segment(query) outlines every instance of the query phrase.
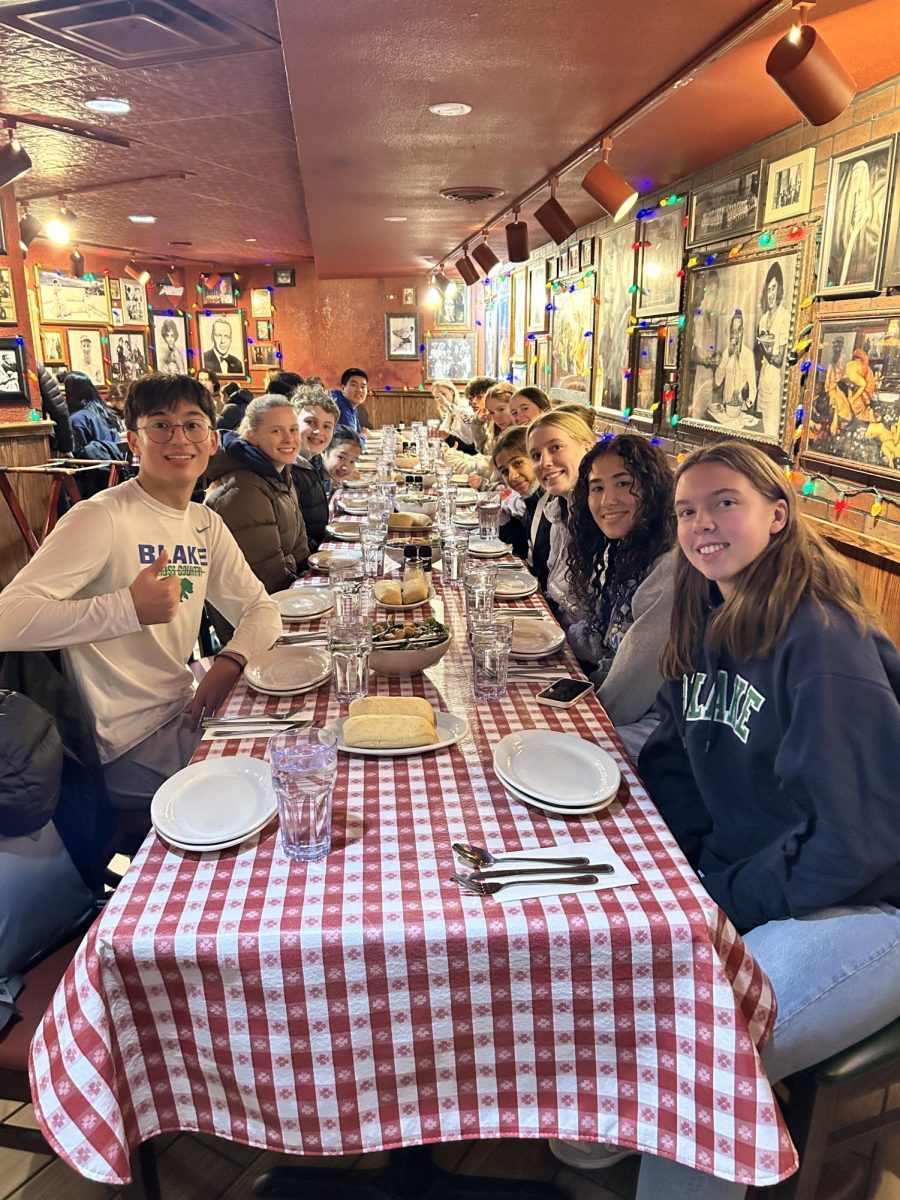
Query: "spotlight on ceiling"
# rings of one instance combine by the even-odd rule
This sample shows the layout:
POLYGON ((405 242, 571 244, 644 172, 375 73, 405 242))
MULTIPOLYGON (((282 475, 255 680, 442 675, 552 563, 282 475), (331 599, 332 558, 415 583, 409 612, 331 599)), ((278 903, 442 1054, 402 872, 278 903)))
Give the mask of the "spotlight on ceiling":
POLYGON ((15 136, 15 126, 11 123, 8 127, 8 141, 0 146, 0 188, 15 181, 32 168, 32 160, 15 136))
POLYGON ((61 197, 61 206, 58 214, 46 222, 45 229, 46 236, 57 245, 67 245, 71 239, 71 231, 77 219, 76 214, 66 207, 64 200, 61 197))
POLYGON ((442 296, 446 295, 451 285, 451 282, 443 270, 443 264, 441 264, 438 271, 433 277, 433 283, 442 296))
POLYGON ((138 269, 133 259, 124 267, 124 274, 142 285, 146 285, 150 280, 150 272, 144 269, 138 269))
POLYGON ((442 302, 442 293, 437 283, 435 275, 431 275, 424 302, 427 308, 437 308, 442 302))
POLYGON ((463 251, 463 255, 456 262, 456 267, 465 284, 469 287, 475 284, 479 280, 480 276, 477 268, 468 255, 468 246, 464 244, 463 251))
POLYGON ((85 262, 84 258, 76 247, 72 252, 70 256, 70 261, 73 275, 77 278, 83 278, 85 274, 85 262))
POLYGON ((601 159, 588 171, 582 180, 582 187, 616 222, 633 207, 638 197, 638 192, 609 165, 609 155, 612 148, 612 140, 606 137, 602 143, 601 159))
POLYGON ((41 233, 41 223, 37 218, 26 210, 19 222, 20 243, 23 253, 26 253, 29 246, 41 233))
POLYGON ((489 277, 499 268, 500 264, 499 260, 490 247, 486 239, 487 235, 485 230, 484 240, 473 249, 471 256, 481 269, 485 277, 489 277))
POLYGON ((519 220, 519 212, 517 208, 513 214, 513 221, 505 226, 508 256, 509 262, 527 262, 530 254, 529 247, 529 233, 527 223, 519 220))
POLYGON ((550 182, 550 198, 534 211, 534 216, 555 242, 560 244, 568 239, 578 227, 555 197, 557 180, 553 178, 550 182))
POLYGON ((807 23, 808 10, 816 0, 795 0, 793 7, 799 10, 799 22, 772 47, 766 63, 766 71, 808 122, 814 126, 821 126, 833 120, 843 112, 854 97, 856 90, 855 83, 816 30, 807 23))

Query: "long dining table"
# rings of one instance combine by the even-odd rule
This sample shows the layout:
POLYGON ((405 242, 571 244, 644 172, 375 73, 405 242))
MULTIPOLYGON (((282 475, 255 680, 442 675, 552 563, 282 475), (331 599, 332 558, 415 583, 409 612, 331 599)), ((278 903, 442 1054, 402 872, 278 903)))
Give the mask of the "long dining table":
MULTIPOLYGON (((131 1150, 161 1132, 194 1130, 263 1148, 315 1155, 350 1155, 398 1147, 489 1138, 575 1138, 618 1143, 746 1184, 771 1185, 796 1170, 797 1158, 758 1056, 775 1018, 770 984, 728 919, 709 898, 658 814, 595 696, 567 710, 537 705, 538 682, 512 679, 503 702, 474 702, 462 594, 435 574, 435 599, 420 610, 448 623, 454 636, 447 656, 423 674, 402 678, 370 677, 374 695, 417 695, 468 720, 468 734, 451 748, 393 758, 341 753, 335 790, 332 851, 321 862, 301 864, 284 855, 275 822, 236 848, 207 854, 172 849, 152 831, 76 955, 32 1044, 31 1072, 36 1118, 63 1160, 87 1178, 112 1184, 128 1182, 131 1150), (595 742, 618 758, 623 779, 613 806, 597 814, 562 820, 508 797, 492 766, 492 747, 511 730, 552 729, 595 742), (635 885, 507 902, 465 894, 451 880, 456 840, 500 851, 583 843, 604 835, 637 880, 635 885)), ((228 715, 287 713, 301 698, 262 696, 241 680, 226 705, 228 715)), ((265 755, 265 737, 203 739, 195 760, 235 754, 265 755)), ((321 723, 342 714, 327 682, 305 697, 305 711, 321 723)), ((566 648, 541 664, 549 677, 578 668, 566 648)), ((548 613, 540 594, 497 607, 548 613)))

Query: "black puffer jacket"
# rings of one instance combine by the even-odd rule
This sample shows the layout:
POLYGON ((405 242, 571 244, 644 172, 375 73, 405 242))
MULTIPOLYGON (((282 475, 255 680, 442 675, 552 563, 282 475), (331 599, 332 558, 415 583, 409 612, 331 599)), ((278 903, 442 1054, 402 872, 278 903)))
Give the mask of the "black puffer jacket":
POLYGON ((324 480, 324 469, 301 456, 291 468, 292 477, 306 528, 310 552, 318 549, 325 536, 325 528, 328 521, 328 500, 324 480))
POLYGON ((53 816, 59 800, 62 774, 63 750, 60 736, 50 715, 32 700, 16 691, 0 690, 0 837, 19 837, 39 831, 53 816))
POLYGON ((38 364, 38 376, 43 412, 56 426, 52 449, 61 454, 72 454, 74 445, 68 406, 59 384, 56 379, 44 364, 38 364))

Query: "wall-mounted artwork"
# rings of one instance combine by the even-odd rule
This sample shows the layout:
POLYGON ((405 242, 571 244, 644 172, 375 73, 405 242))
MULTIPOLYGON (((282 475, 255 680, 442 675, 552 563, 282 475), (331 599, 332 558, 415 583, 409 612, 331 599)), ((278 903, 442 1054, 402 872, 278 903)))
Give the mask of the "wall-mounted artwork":
POLYGON ((579 244, 579 256, 580 268, 583 270, 594 265, 594 237, 582 239, 579 244))
POLYGON ((246 340, 244 331, 243 314, 241 310, 197 314, 200 364, 206 370, 215 372, 219 377, 247 377, 246 351, 246 340))
POLYGON ((17 319, 14 294, 10 269, 6 267, 0 267, 0 324, 16 324, 17 319))
POLYGON ((632 336, 633 340, 631 406, 631 418, 656 424, 658 420, 658 403, 660 398, 661 384, 660 329, 654 326, 636 329, 632 336))
POLYGON ((109 296, 105 277, 97 277, 92 280, 80 278, 58 271, 35 267, 35 278, 41 322, 45 324, 89 324, 106 325, 111 322, 109 296))
POLYGON ((94 329, 78 329, 68 328, 66 332, 69 368, 73 372, 83 373, 98 387, 106 385, 106 368, 103 358, 101 338, 101 331, 94 329))
POLYGON ((254 318, 271 318, 272 314, 272 294, 269 288, 254 288, 250 289, 251 315, 254 318))
POLYGON ((389 360, 413 360, 419 358, 419 335, 418 316, 413 313, 394 314, 384 314, 385 357, 389 360))
POLYGON ((822 321, 817 330, 811 400, 807 406, 802 460, 812 466, 820 462, 860 468, 868 474, 882 474, 895 488, 900 478, 900 310, 890 314, 868 313, 822 321))
POLYGON ((900 152, 896 152, 895 157, 893 186, 891 190, 892 198, 891 212, 888 224, 888 234, 883 275, 883 284, 884 288, 893 287, 900 287, 900 152))
POLYGON ((511 326, 510 359, 525 360, 525 340, 527 320, 526 302, 527 298, 527 285, 528 273, 525 267, 515 271, 512 276, 511 299, 511 326))
POLYGON ((527 371, 528 383, 532 386, 536 386, 545 391, 549 390, 551 369, 550 354, 550 337, 546 335, 539 335, 527 343, 527 371))
POLYGON ((507 375, 509 367, 511 328, 511 283, 509 275, 505 273, 495 280, 494 286, 496 313, 497 344, 496 373, 497 377, 502 378, 507 375))
POLYGON ((749 234, 758 229, 763 164, 759 163, 754 167, 700 187, 693 192, 691 199, 688 238, 686 244, 689 249, 712 242, 738 238, 749 234))
POLYGON ((486 293, 484 311, 483 335, 484 349, 484 374, 489 377, 496 378, 498 374, 497 365, 497 319, 496 294, 486 293))
POLYGON ((15 338, 1 338, 0 343, 0 393, 17 391, 29 395, 26 379, 26 366, 24 346, 15 338))
POLYGON ((169 375, 184 374, 188 372, 189 357, 188 352, 189 342, 187 317, 182 313, 152 312, 150 318, 155 365, 157 371, 169 375))
POLYGON ((259 341, 267 341, 271 339, 272 335, 272 322, 268 319, 259 319, 255 321, 255 338, 259 341))
POLYGON ((672 322, 664 327, 662 335, 663 345, 663 369, 667 371, 677 370, 679 357, 680 337, 681 331, 677 322, 672 322))
POLYGON ((548 297, 548 268, 554 260, 546 258, 528 266, 528 310, 527 333, 541 333, 546 332, 549 326, 548 297))
POLYGON ((760 435, 777 443, 783 433, 784 405, 788 371, 787 354, 792 342, 799 278, 801 247, 795 246, 774 253, 730 259, 714 266, 694 268, 688 274, 681 396, 682 423, 694 421, 706 427, 760 435))
POLYGON ((578 272, 580 268, 579 246, 577 242, 567 248, 567 273, 572 274, 578 272))
POLYGON ((275 267, 273 270, 273 285, 277 287, 290 287, 292 288, 296 286, 295 273, 295 268, 291 267, 275 267))
POLYGON ((595 340, 597 344, 595 396, 595 406, 619 413, 625 406, 625 372, 628 368, 630 351, 628 329, 634 298, 632 291, 635 275, 635 222, 628 222, 599 239, 599 289, 595 340))
POLYGON ((434 313, 434 327, 440 329, 468 329, 471 324, 469 301, 469 289, 465 286, 459 286, 454 290, 443 295, 439 304, 434 313))
POLYGON ((257 342, 250 347, 251 357, 251 369, 257 369, 280 366, 282 360, 280 343, 261 344, 257 342))
POLYGON ((682 266, 685 232, 683 222, 684 202, 654 209, 652 214, 639 222, 638 240, 641 245, 638 270, 637 315, 642 318, 680 311, 681 281, 679 275, 682 266))
POLYGON ((816 154, 815 145, 806 149, 771 162, 768 167, 764 221, 767 224, 803 215, 810 211, 816 154))
POLYGON ((426 375, 429 380, 444 378, 465 382, 476 375, 476 338, 474 334, 451 333, 440 336, 433 336, 426 341, 426 375))
POLYGON ((402 290, 402 302, 404 305, 413 306, 416 302, 416 291, 415 287, 404 287, 402 290))
POLYGON ((595 319, 594 286, 596 275, 592 273, 589 278, 582 275, 570 281, 571 291, 564 285, 553 294, 551 366, 550 395, 558 401, 589 404, 592 393, 592 375, 595 319))
POLYGON ((148 325, 148 311, 145 285, 128 278, 123 278, 119 280, 121 291, 121 308, 124 325, 148 325))
POLYGON ((148 372, 146 336, 142 333, 128 332, 122 333, 117 332, 109 334, 109 377, 112 382, 128 382, 139 378, 148 372))
POLYGON ((827 298, 871 293, 879 289, 881 279, 890 185, 894 161, 894 139, 888 138, 832 159, 830 164, 818 281, 818 293, 827 298))
POLYGON ((515 387, 520 388, 526 386, 527 382, 527 365, 526 360, 511 359, 509 373, 510 381, 515 387))
POLYGON ((237 302, 235 278, 234 273, 208 274, 201 273, 199 277, 200 297, 200 305, 208 307, 233 308, 237 302))
POLYGON ((42 360, 46 366, 61 366, 66 365, 64 350, 63 334, 62 330, 41 330, 41 340, 42 360))

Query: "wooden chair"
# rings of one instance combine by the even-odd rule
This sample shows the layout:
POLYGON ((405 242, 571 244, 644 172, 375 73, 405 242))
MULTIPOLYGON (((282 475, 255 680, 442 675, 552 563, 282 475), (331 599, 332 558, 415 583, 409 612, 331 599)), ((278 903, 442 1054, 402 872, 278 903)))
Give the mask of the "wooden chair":
MULTIPOLYGON (((31 1097, 28 1073, 28 1058, 29 1046, 56 989, 81 941, 80 936, 69 941, 23 974, 24 986, 15 1001, 21 1017, 10 1022, 0 1036, 0 1099, 30 1103, 31 1097)), ((121 1194, 129 1200, 161 1200, 153 1142, 146 1142, 139 1147, 132 1159, 133 1182, 121 1194)), ((53 1156, 54 1151, 39 1130, 0 1123, 0 1147, 53 1156)))

